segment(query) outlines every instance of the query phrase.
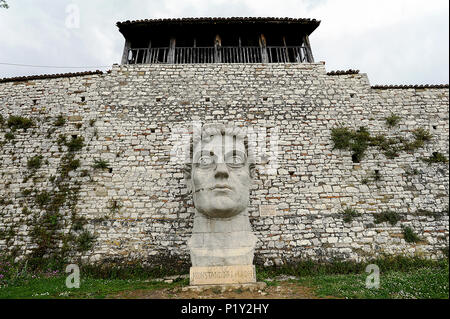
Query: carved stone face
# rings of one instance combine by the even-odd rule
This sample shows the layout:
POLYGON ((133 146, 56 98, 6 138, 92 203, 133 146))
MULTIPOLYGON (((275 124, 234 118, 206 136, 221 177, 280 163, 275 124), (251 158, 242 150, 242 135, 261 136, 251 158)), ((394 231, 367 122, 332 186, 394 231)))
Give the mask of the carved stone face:
POLYGON ((251 180, 248 160, 245 145, 243 140, 229 135, 214 135, 208 140, 194 146, 191 182, 195 207, 201 213, 210 217, 217 218, 226 218, 235 216, 244 211, 248 207, 249 201, 249 191, 251 180))

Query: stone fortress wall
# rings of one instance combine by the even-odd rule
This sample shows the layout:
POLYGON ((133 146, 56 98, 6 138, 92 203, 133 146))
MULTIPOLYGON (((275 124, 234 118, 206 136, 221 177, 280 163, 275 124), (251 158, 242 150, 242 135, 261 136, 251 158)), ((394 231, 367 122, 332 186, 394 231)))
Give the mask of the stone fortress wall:
POLYGON ((250 220, 258 241, 255 254, 256 262, 265 265, 280 264, 301 259, 324 260, 342 259, 358 261, 381 255, 415 255, 439 258, 449 246, 449 168, 447 163, 428 164, 421 160, 437 152, 449 157, 449 131, 448 86, 405 88, 371 87, 367 75, 354 72, 327 74, 323 63, 308 64, 208 64, 186 65, 115 65, 108 73, 37 79, 10 80, 0 83, 0 114, 3 118, 0 136, 0 251, 29 255, 44 241, 36 230, 46 212, 55 215, 53 223, 60 226, 55 233, 81 235, 85 230, 96 237, 92 247, 71 254, 87 262, 140 259, 156 265, 175 260, 190 263, 186 243, 191 234, 194 212, 192 201, 186 190, 181 163, 172 162, 170 154, 174 144, 174 126, 190 126, 192 121, 235 123, 248 126, 267 127, 267 147, 270 151, 270 137, 278 127, 277 174, 266 174, 265 169, 273 160, 257 165, 258 173, 251 194, 250 220), (430 131, 433 138, 422 147, 410 152, 401 151, 396 158, 388 158, 377 147, 369 147, 361 163, 354 163, 350 151, 334 149, 330 131, 339 125, 355 129, 364 125, 372 135, 382 134, 387 138, 399 135, 411 140, 414 130, 420 128, 430 131), (6 122, 12 115, 33 119, 34 127, 12 131, 6 122), (73 139, 84 137, 83 149, 67 153, 70 145, 57 139, 61 134, 73 139), (376 215, 389 210, 401 218, 396 224, 374 222, 376 215), (405 241, 403 229, 407 225, 421 238, 416 244, 405 241), (61 192, 60 181, 70 195, 51 207, 52 198, 61 192), (341 212, 350 207, 360 214, 345 222, 341 212), (393 114, 402 117, 396 126, 388 128, 385 118, 393 114), (28 160, 41 155, 41 166, 33 170, 28 160), (96 160, 108 161, 108 169, 93 169, 96 160), (76 168, 67 170, 68 154, 70 160, 80 160, 76 168), (84 221, 83 227, 73 227, 75 214, 84 221), (61 114, 66 121, 61 126, 54 123, 61 114), (51 199, 39 197, 44 191, 51 199))

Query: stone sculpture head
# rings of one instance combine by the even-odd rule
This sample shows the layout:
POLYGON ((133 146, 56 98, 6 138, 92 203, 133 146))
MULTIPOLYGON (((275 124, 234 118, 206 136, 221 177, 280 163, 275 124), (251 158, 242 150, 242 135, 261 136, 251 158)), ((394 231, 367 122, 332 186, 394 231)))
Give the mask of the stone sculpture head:
POLYGON ((203 127, 201 135, 194 136, 191 148, 191 155, 192 163, 186 166, 186 177, 188 188, 193 194, 194 207, 201 213, 212 218, 227 218, 235 216, 246 210, 249 204, 249 194, 255 168, 251 154, 249 155, 247 138, 245 129, 234 127, 226 127, 222 125, 212 125, 203 127))

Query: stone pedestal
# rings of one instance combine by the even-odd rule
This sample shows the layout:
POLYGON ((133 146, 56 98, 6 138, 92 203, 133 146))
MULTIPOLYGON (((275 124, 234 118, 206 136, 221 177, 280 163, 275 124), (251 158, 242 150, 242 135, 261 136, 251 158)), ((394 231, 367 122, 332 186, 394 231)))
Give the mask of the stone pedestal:
POLYGON ((230 218, 211 218, 197 212, 194 221, 193 233, 188 242, 193 267, 241 266, 252 265, 257 238, 252 232, 248 216, 246 212, 230 218))

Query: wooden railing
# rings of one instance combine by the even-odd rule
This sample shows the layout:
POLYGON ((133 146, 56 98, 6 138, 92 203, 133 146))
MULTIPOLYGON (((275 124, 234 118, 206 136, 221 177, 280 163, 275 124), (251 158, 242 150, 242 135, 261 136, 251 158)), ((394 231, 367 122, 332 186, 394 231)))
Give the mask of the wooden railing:
POLYGON ((172 49, 168 47, 150 48, 139 48, 129 49, 128 53, 127 64, 156 64, 160 63, 175 64, 218 63, 305 63, 309 62, 308 53, 307 48, 302 46, 290 46, 276 47, 272 46, 267 48, 255 47, 179 47, 172 49))

